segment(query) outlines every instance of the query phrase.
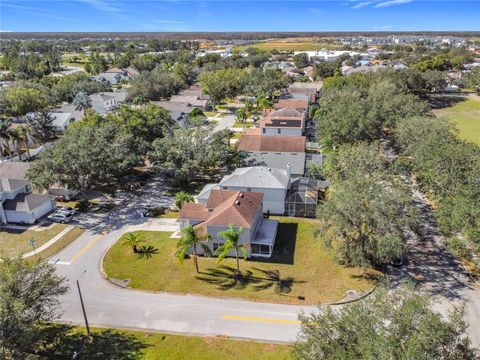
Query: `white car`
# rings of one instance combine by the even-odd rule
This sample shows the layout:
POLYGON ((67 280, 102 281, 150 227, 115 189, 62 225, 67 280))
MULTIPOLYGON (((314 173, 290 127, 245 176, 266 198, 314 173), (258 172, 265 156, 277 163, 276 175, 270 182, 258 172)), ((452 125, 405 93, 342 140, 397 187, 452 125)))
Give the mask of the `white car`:
POLYGON ((52 222, 65 223, 67 223, 71 221, 73 217, 73 214, 67 214, 60 212, 55 212, 47 217, 48 220, 52 222))

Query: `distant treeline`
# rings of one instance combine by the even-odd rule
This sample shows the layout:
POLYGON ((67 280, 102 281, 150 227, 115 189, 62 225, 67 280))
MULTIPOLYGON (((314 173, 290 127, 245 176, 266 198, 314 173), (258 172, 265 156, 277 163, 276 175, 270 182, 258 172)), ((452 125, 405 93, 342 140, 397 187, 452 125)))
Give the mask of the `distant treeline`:
POLYGON ((449 31, 439 32, 379 32, 374 32, 8 32, 2 33, 1 40, 8 40, 15 39, 20 40, 43 39, 65 39, 69 40, 88 39, 129 39, 133 40, 148 39, 164 39, 185 40, 196 39, 219 40, 260 40, 272 38, 303 37, 321 37, 378 36, 403 35, 453 36, 464 37, 480 37, 480 31, 473 31, 453 32, 449 31))

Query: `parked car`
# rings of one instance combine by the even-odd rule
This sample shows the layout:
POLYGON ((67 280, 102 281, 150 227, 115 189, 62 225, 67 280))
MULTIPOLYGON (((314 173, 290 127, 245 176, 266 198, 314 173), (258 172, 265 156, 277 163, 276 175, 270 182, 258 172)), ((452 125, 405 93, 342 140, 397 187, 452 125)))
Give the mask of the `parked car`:
POLYGON ((68 214, 60 212, 56 212, 52 214, 50 214, 47 218, 50 222, 66 223, 70 222, 73 218, 73 214, 68 214))
POLYGON ((75 210, 74 208, 70 207, 59 207, 55 212, 69 215, 68 214, 74 215, 76 211, 75 210))

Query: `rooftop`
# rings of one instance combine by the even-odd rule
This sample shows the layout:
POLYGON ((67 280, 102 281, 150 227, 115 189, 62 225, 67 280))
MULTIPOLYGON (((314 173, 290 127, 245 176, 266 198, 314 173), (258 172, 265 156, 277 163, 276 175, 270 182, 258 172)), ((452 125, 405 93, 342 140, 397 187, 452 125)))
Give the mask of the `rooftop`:
POLYGON ((251 135, 245 134, 237 141, 236 146, 238 150, 245 151, 258 151, 281 152, 305 152, 306 137, 302 136, 291 136, 257 135, 251 135))
POLYGON ((290 179, 288 175, 287 169, 282 169, 263 167, 257 166, 259 167, 250 167, 238 168, 231 174, 224 177, 219 184, 221 186, 247 187, 258 188, 271 188, 284 189, 288 188, 290 179))

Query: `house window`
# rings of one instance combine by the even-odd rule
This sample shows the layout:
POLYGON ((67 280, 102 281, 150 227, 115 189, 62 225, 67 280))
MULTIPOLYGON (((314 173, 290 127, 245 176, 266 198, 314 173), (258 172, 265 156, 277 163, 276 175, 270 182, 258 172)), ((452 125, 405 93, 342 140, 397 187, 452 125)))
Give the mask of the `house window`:
POLYGON ((215 242, 212 243, 213 251, 214 252, 219 248, 220 244, 221 243, 215 242))
POLYGON ((263 133, 266 133, 266 129, 264 127, 262 130, 263 133))
POLYGON ((247 192, 251 192, 253 190, 249 187, 247 187, 247 192))
POLYGON ((252 243, 251 246, 251 252, 252 254, 263 255, 270 255, 270 246, 268 245, 256 244, 252 243))
POLYGON ((281 129, 277 129, 278 134, 281 134, 281 129))

